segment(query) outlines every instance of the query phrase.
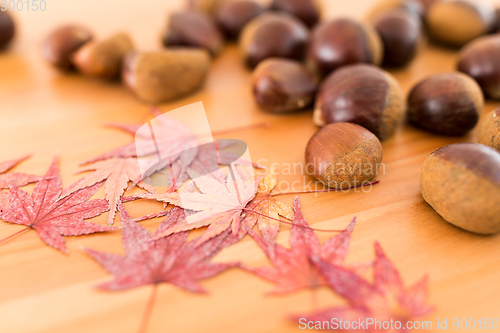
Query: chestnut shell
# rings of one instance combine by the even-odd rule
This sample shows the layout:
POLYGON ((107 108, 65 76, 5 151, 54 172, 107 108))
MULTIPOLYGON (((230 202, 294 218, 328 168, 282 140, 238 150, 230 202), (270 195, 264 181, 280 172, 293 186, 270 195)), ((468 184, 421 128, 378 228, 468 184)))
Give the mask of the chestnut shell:
POLYGON ((463 135, 474 127, 477 123, 482 112, 484 101, 481 90, 475 81, 468 76, 461 73, 445 73, 432 76, 418 83, 411 91, 408 98, 408 119, 414 125, 425 130, 438 134, 456 136, 463 135))
POLYGON ((382 160, 382 147, 380 141, 370 132, 364 128, 358 125, 349 123, 334 123, 324 127, 314 134, 308 143, 305 155, 307 173, 313 176, 318 180, 330 187, 340 189, 344 189, 361 185, 374 179, 377 175, 379 166, 382 160))
POLYGON ((484 94, 488 98, 500 100, 500 35, 495 35, 479 38, 468 44, 461 50, 457 67, 458 70, 469 75, 475 79, 481 87, 484 94))
POLYGON ((421 22, 419 18, 403 9, 392 9, 381 14, 374 19, 374 26, 381 38, 384 48, 383 65, 392 67, 405 65, 415 58, 421 41, 421 35, 422 31, 421 22))
POLYGON ((461 143, 442 147, 428 156, 423 165, 420 180, 420 187, 423 198, 432 208, 448 222, 468 231, 483 234, 490 234, 500 232, 500 153, 492 148, 476 143, 461 143))
POLYGON ((13 20, 9 13, 6 11, 0 11, 0 49, 2 49, 6 47, 12 39, 14 35, 15 31, 15 25, 13 20))
POLYGON ((246 25, 241 34, 239 43, 247 66, 252 68, 265 59, 275 57, 280 57, 298 60, 302 60, 304 57, 309 36, 308 28, 299 20, 287 14, 275 12, 277 13, 263 13, 252 20, 246 25))
POLYGON ((336 122, 350 122, 363 126, 373 133, 380 139, 384 140, 393 135, 403 118, 405 110, 405 103, 401 89, 393 76, 383 70, 371 65, 360 64, 342 67, 333 73, 322 83, 317 96, 314 117, 315 124, 319 126, 336 122))
POLYGON ((317 71, 320 75, 325 76, 342 66, 359 63, 365 63, 378 65, 382 62, 383 46, 381 40, 374 28, 368 25, 359 23, 351 19, 345 18, 322 23, 313 30, 309 44, 307 54, 307 59, 310 66, 317 71))

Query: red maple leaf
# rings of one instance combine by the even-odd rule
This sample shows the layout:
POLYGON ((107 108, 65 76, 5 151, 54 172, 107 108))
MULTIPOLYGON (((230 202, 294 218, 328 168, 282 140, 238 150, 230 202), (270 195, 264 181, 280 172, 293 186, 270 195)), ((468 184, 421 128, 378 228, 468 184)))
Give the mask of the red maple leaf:
MULTIPOLYGON (((140 194, 135 197, 140 198, 152 199, 176 205, 185 209, 190 213, 186 220, 158 234, 157 238, 165 237, 171 234, 195 229, 209 226, 204 234, 198 241, 203 242, 229 229, 236 235, 240 234, 240 230, 241 222, 247 210, 246 206, 254 197, 257 190, 256 181, 252 181, 248 184, 245 184, 239 172, 231 165, 231 177, 225 177, 219 172, 201 177, 188 171, 197 187, 201 193, 176 193, 148 194, 140 194)), ((256 223, 254 217, 252 223, 256 223)))
POLYGON ((106 199, 89 200, 99 188, 100 184, 77 191, 60 200, 61 193, 63 189, 58 166, 58 159, 55 158, 44 177, 38 182, 31 195, 21 190, 15 185, 10 185, 9 205, 0 209, 0 217, 3 221, 28 226, 10 237, 32 229, 36 231, 44 242, 53 247, 64 252, 68 252, 65 243, 63 236, 75 236, 116 229, 95 224, 85 220, 99 215, 108 210, 106 199))
POLYGON ((405 288, 398 272, 386 256, 379 244, 375 243, 376 259, 374 263, 374 282, 372 283, 360 276, 355 272, 344 267, 326 262, 321 258, 316 257, 314 261, 330 287, 339 295, 348 301, 348 306, 336 307, 303 316, 293 316, 294 321, 304 317, 308 321, 317 322, 329 321, 333 318, 342 319, 343 322, 349 322, 337 330, 342 330, 349 325, 352 330, 354 322, 357 327, 360 322, 364 322, 363 332, 407 332, 406 323, 418 317, 422 317, 433 311, 433 307, 427 305, 427 280, 426 276, 409 288, 405 288), (399 322, 401 324, 395 324, 385 329, 381 326, 367 325, 367 318, 375 319, 380 322, 389 321, 399 322))
POLYGON ((183 222, 185 215, 183 209, 175 207, 170 210, 154 235, 132 220, 120 204, 119 211, 123 226, 123 243, 125 250, 125 255, 121 255, 86 249, 89 254, 95 259, 109 272, 115 276, 114 280, 100 285, 99 288, 112 291, 128 289, 150 284, 155 286, 142 323, 143 331, 147 325, 147 318, 150 314, 156 291, 156 286, 160 283, 170 283, 192 292, 202 293, 207 292, 198 282, 219 274, 228 269, 237 265, 233 263, 214 263, 210 260, 225 247, 233 243, 228 240, 229 230, 201 244, 197 239, 186 241, 188 232, 176 233, 157 240, 156 236, 183 222))
MULTIPOLYGON (((104 181, 104 190, 106 198, 109 204, 108 227, 113 224, 117 206, 122 203, 122 197, 129 182, 141 179, 139 167, 135 158, 114 158, 95 162, 85 167, 80 168, 78 172, 95 171, 76 182, 64 190, 62 197, 66 196, 77 191, 104 181)), ((151 192, 155 191, 153 187, 142 182, 138 182, 137 185, 151 192)))
POLYGON ((275 284, 276 288, 271 293, 276 294, 289 293, 304 288, 316 288, 327 284, 313 261, 313 257, 318 257, 331 264, 341 264, 344 260, 348 252, 351 235, 355 224, 355 218, 351 221, 347 228, 328 240, 322 245, 314 232, 310 227, 304 218, 301 209, 299 199, 295 197, 294 206, 294 214, 293 225, 290 237, 290 249, 286 248, 278 244, 271 244, 262 237, 251 230, 248 231, 269 258, 274 267, 252 268, 246 267, 245 269, 275 284))
POLYGON ((246 207, 260 214, 255 214, 257 224, 261 233, 266 241, 272 245, 279 231, 280 223, 280 216, 289 220, 293 220, 294 213, 292 208, 285 204, 276 200, 273 195, 272 192, 277 183, 277 177, 274 165, 269 171, 268 174, 260 178, 256 195, 253 200, 246 207))
MULTIPOLYGON (((172 117, 161 113, 156 107, 152 107, 151 112, 155 117, 153 126, 151 121, 147 128, 141 124, 108 124, 107 126, 119 129, 135 136, 136 140, 128 144, 119 147, 82 164, 87 164, 113 158, 126 158, 137 157, 141 165, 151 166, 134 183, 144 179, 161 170, 170 169, 164 173, 171 185, 171 191, 175 190, 188 179, 187 169, 191 169, 201 174, 207 174, 216 170, 219 164, 228 165, 234 162, 238 164, 249 165, 260 167, 259 165, 240 159, 240 155, 234 151, 239 142, 235 140, 219 140, 215 142, 200 145, 197 137, 186 124, 172 117)), ((239 128, 238 131, 246 128, 239 128)))
POLYGON ((9 183, 20 187, 26 185, 30 183, 37 182, 40 178, 39 176, 31 175, 23 173, 12 173, 4 174, 9 170, 13 168, 23 161, 30 157, 29 155, 18 159, 0 163, 0 189, 9 187, 9 183))

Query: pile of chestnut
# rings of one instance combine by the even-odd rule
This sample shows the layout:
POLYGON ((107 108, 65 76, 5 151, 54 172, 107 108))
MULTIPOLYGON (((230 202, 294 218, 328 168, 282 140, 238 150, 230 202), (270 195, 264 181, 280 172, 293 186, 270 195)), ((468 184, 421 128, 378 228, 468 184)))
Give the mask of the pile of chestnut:
MULTIPOLYGON (((415 127, 440 135, 461 136, 475 127, 483 113, 484 97, 500 101, 500 12, 487 3, 468 0, 382 0, 373 8, 362 22, 347 18, 322 21, 321 5, 315 0, 270 0, 270 5, 265 7, 251 0, 189 0, 186 11, 171 14, 161 39, 166 49, 155 52, 136 51, 127 34, 118 34, 102 41, 94 41, 88 29, 78 26, 67 26, 54 31, 45 42, 43 52, 49 62, 63 71, 77 70, 85 75, 107 79, 120 78, 143 102, 158 103, 179 97, 196 89, 204 82, 211 60, 222 51, 225 39, 238 41, 244 64, 253 70, 251 84, 256 103, 265 111, 280 114, 294 112, 314 106, 313 122, 322 128, 310 139, 306 151, 307 170, 320 181, 330 187, 341 189, 362 185, 374 179, 382 159, 381 141, 392 137, 405 118, 415 127), (390 68, 406 66, 416 57, 427 39, 447 47, 460 48, 456 72, 435 74, 417 83, 405 99, 396 79, 380 66, 390 68), (372 166, 366 173, 359 166, 372 166)), ((466 230, 484 234, 500 232, 500 108, 483 118, 478 131, 478 143, 455 144, 438 149, 427 158, 422 169, 420 184, 423 197, 445 220, 466 230)), ((3 36, 3 19, 0 13, 0 46, 3 36)))
MULTIPOLYGON (((275 113, 294 112, 314 104, 313 122, 322 128, 309 140, 305 155, 307 171, 329 187, 343 189, 362 185, 374 179, 382 159, 382 146, 380 141, 391 137, 405 118, 414 126, 439 135, 460 136, 474 128, 482 115, 485 97, 500 100, 500 12, 486 3, 452 0, 419 1, 415 0, 389 0, 380 2, 367 16, 365 22, 342 18, 319 23, 320 11, 312 0, 283 1, 273 1, 273 8, 279 9, 260 14, 247 23, 241 30, 239 42, 246 64, 253 69, 252 88, 255 100, 262 109, 275 113), (426 38, 449 47, 461 47, 456 72, 435 74, 417 83, 405 99, 396 78, 377 66, 392 67, 405 66, 415 58, 426 38)), ((455 144, 437 150, 428 157, 422 169, 420 184, 423 197, 445 220, 468 231, 485 234, 500 232, 500 117, 500 107, 484 118, 478 131, 479 143, 455 144)), ((236 13, 243 2, 227 2, 222 13, 236 13)), ((225 15, 218 15, 219 23, 224 23, 225 15)))
MULTIPOLYGON (((500 100, 500 33, 500 18, 489 4, 462 0, 422 2, 414 0, 390 0, 381 2, 369 13, 365 23, 344 18, 318 23, 309 33, 310 21, 300 17, 307 11, 297 5, 298 1, 280 1, 289 3, 288 11, 295 19, 280 12, 270 12, 259 15, 242 29, 240 44, 247 65, 253 67, 252 87, 255 100, 262 109, 276 113, 294 112, 314 104, 313 123, 322 127, 309 141, 305 154, 307 171, 329 187, 343 189, 362 185, 374 179, 382 159, 382 146, 379 140, 391 138, 405 117, 414 126, 439 135, 462 136, 476 126, 483 112, 484 97, 500 100), (463 47, 459 54, 457 72, 435 74, 417 83, 405 99, 395 77, 377 66, 402 67, 413 61, 426 38, 449 47, 463 47)), ((468 231, 485 234, 500 232, 500 108, 483 118, 478 134, 480 143, 455 144, 437 150, 429 156, 422 169, 420 184, 423 197, 445 220, 468 231)), ((308 2, 312 7, 313 1, 300 1, 302 5, 308 2)))

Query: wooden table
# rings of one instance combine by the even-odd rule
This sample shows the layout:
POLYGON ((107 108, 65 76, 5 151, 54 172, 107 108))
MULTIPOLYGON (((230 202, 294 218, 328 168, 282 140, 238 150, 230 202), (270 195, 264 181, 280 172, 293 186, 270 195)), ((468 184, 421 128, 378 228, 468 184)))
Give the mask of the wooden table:
MULTIPOLYGON (((48 67, 40 56, 40 43, 49 31, 63 23, 80 22, 92 27, 100 38, 122 30, 130 32, 141 50, 159 48, 159 35, 168 11, 181 7, 181 1, 83 0, 76 1, 48 0, 46 12, 16 12, 19 34, 10 50, 0 54, 0 134, 0 162, 30 153, 34 155, 15 170, 43 175, 55 153, 60 155, 63 182, 66 187, 80 177, 74 174, 79 163, 131 140, 129 135, 101 126, 107 122, 141 122, 148 118, 148 106, 140 103, 119 84, 90 80, 78 75, 62 75, 48 67)), ((425 203, 420 194, 418 181, 422 162, 434 150, 450 143, 476 140, 474 133, 461 138, 440 137, 406 126, 392 138, 383 143, 385 174, 380 176, 381 183, 368 193, 329 193, 300 195, 305 217, 316 228, 343 228, 354 215, 358 218, 348 262, 362 262, 374 259, 373 242, 378 239, 409 285, 425 274, 429 275, 430 302, 438 309, 427 320, 448 319, 449 331, 453 318, 500 318, 500 235, 486 237, 468 233, 445 222, 425 203)), ((70 254, 66 256, 45 245, 34 232, 28 232, 0 246, 0 332, 86 332, 136 332, 150 292, 150 286, 123 292, 109 293, 98 291, 94 286, 112 277, 82 251, 83 247, 118 253, 123 253, 120 232, 66 238, 70 254)), ((203 283, 212 292, 207 296, 188 293, 170 285, 161 285, 148 332, 300 332, 296 325, 286 320, 288 314, 312 311, 310 292, 304 291, 281 297, 269 297, 264 294, 272 288, 270 284, 239 270, 232 270, 203 283)), ((238 49, 232 44, 214 61, 205 88, 183 99, 161 105, 161 111, 167 111, 194 102, 203 101, 213 131, 266 122, 272 127, 237 132, 230 136, 248 143, 254 161, 265 159, 265 164, 279 163, 278 172, 287 163, 302 163, 306 142, 317 129, 311 122, 312 111, 283 116, 267 114, 255 107, 249 88, 250 72, 243 67, 238 49)), ((454 70, 456 52, 428 45, 407 69, 393 71, 406 94, 415 82, 431 74, 454 70)), ((266 265, 267 261, 252 239, 247 237, 215 258, 219 261, 240 260, 246 264, 255 266, 266 265)), ((328 1, 326 17, 346 15, 362 17, 372 0, 348 1, 328 1)), ((161 209, 161 204, 143 201, 125 205, 133 217, 161 209)), ((341 304, 341 300, 326 289, 318 293, 319 307, 341 304)), ((310 177, 296 174, 278 176, 282 186, 297 180, 304 184, 311 181, 310 177)), ((20 226, 0 222, 0 239, 19 231, 20 226)), ((283 225, 277 241, 287 245, 290 227, 283 225)), ((149 230, 155 230, 158 220, 143 223, 149 230)), ((488 101, 484 113, 500 105, 488 101)), ((293 195, 280 197, 285 203, 292 204, 293 195)), ((332 236, 326 233, 317 233, 322 240, 332 236)), ((95 219, 96 223, 105 223, 105 215, 95 219)))

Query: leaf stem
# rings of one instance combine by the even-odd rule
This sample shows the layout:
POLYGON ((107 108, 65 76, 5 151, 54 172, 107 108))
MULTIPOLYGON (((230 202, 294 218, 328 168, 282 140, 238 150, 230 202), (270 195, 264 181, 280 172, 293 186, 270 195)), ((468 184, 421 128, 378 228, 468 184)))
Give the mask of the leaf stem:
POLYGON ((146 333, 147 331, 151 316, 156 297, 158 288, 158 282, 153 285, 152 291, 149 298, 139 329, 138 333, 146 333))
POLYGON ((369 186, 374 185, 380 182, 379 180, 373 182, 354 186, 350 187, 346 189, 339 189, 331 188, 323 190, 312 190, 298 191, 282 192, 272 193, 269 195, 274 196, 290 194, 302 194, 311 193, 332 192, 336 192, 344 190, 348 190, 360 187, 369 186))
POLYGON ((1 243, 5 242, 12 238, 25 232, 31 229, 30 227, 26 227, 26 228, 19 231, 1 240, 0 239, 0 243, 1 243))
POLYGON ((334 230, 322 229, 318 229, 312 228, 308 226, 304 226, 289 222, 274 218, 258 212, 250 209, 243 208, 240 210, 251 212, 258 215, 277 221, 284 224, 295 226, 320 232, 341 232, 344 230, 334 230))

